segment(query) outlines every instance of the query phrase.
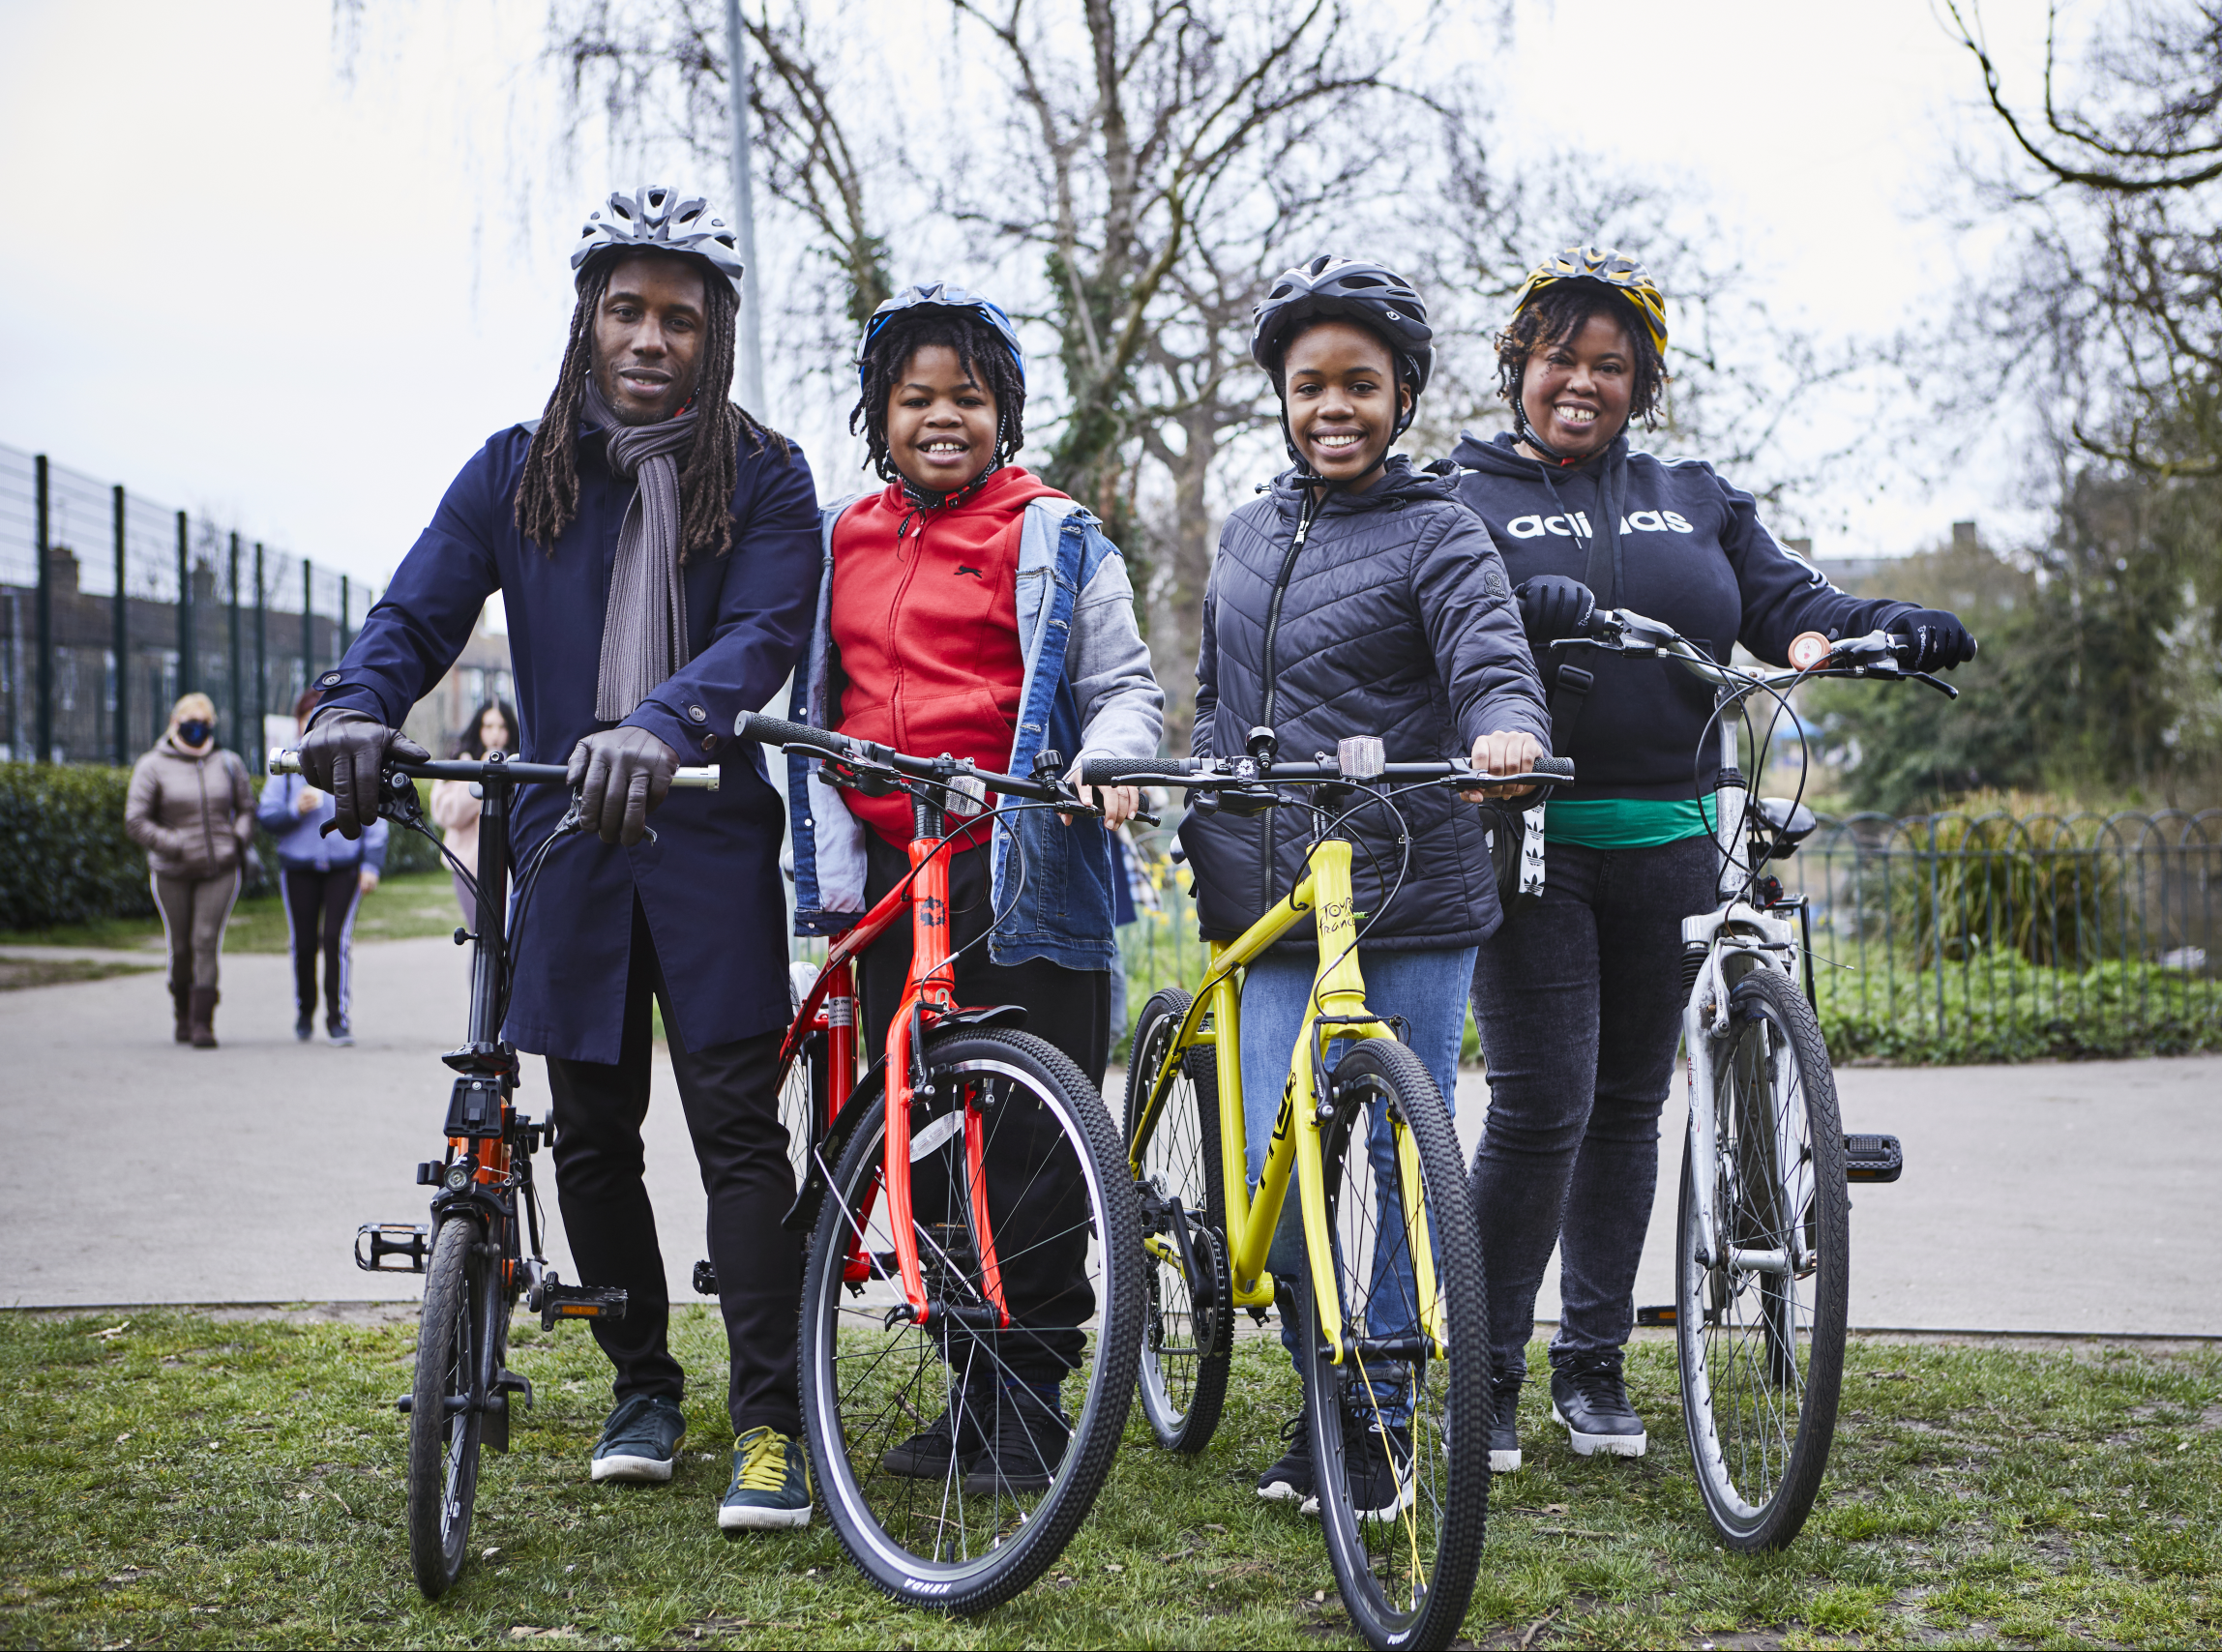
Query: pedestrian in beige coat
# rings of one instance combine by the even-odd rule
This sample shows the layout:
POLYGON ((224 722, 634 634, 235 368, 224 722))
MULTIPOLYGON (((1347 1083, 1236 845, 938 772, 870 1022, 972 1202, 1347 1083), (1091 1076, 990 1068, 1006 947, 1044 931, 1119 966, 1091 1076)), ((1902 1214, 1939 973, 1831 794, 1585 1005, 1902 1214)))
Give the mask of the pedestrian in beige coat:
POLYGON ((193 692, 176 701, 165 733, 133 769, 126 809, 126 832, 148 852, 152 888, 168 941, 176 1042, 205 1048, 216 1047, 212 1015, 218 1001, 219 959, 223 931, 241 886, 242 874, 254 828, 254 798, 246 767, 235 753, 216 746, 216 707, 207 695, 193 692))

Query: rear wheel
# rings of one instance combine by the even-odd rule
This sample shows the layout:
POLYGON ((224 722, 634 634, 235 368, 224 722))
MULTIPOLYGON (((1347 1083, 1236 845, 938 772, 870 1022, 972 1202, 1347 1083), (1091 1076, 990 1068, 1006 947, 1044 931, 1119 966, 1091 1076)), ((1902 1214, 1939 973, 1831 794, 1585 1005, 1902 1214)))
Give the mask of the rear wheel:
POLYGON ((1479 1234, 1456 1136, 1432 1077, 1402 1044, 1377 1038, 1361 1042, 1341 1060, 1332 1086, 1333 1118, 1320 1130, 1327 1214, 1346 1353, 1338 1366, 1320 1327, 1319 1292, 1299 1282, 1306 1330, 1306 1401, 1320 1512, 1339 1591, 1357 1630, 1372 1647, 1447 1646, 1458 1634, 1470 1597, 1485 1535, 1488 1492, 1489 1357, 1479 1234), (1436 1285, 1431 1299, 1422 1287, 1430 1270, 1436 1285))
POLYGON ((1817 1494, 1830 1449, 1840 1392, 1848 1297, 1849 1196, 1833 1075, 1812 1008, 1787 976, 1758 967, 1731 991, 1731 1033, 1715 1047, 1715 1163, 1699 1166, 1685 1148, 1679 1215, 1677 1337, 1685 1418, 1694 1465, 1709 1516, 1728 1547, 1743 1550, 1780 1549, 1796 1537, 1817 1494), (1709 1175, 1722 1254, 1704 1256, 1694 1183, 1709 1175))
POLYGON ((438 1226, 428 1270, 411 1399, 407 1473, 408 1518, 412 1565, 420 1588, 428 1599, 437 1599, 459 1577, 467 1551, 482 1446, 483 1417, 471 1408, 489 1320, 490 1270, 481 1254, 483 1234, 476 1219, 453 1216, 438 1226))
POLYGON ((1141 1318, 1141 1224, 1126 1162, 1100 1095, 1064 1054, 1038 1038, 1006 1030, 960 1029, 930 1039, 910 1108, 909 1222, 933 1316, 923 1329, 907 1319, 884 1174, 886 1108, 861 1120, 836 1168, 815 1232, 804 1285, 801 1330, 802 1403, 815 1483, 843 1545, 873 1584, 905 1604, 956 1612, 982 1611, 1017 1594, 1055 1560, 1098 1496, 1131 1406, 1141 1318), (992 1246, 1014 1314, 1009 1328, 987 1324, 986 1257, 992 1246))
POLYGON ((1145 1299, 1140 1361, 1140 1396, 1159 1444, 1193 1454, 1207 1445, 1220 1419, 1229 1379, 1233 1327, 1216 1067, 1209 1047, 1174 1052, 1174 1041, 1192 1001, 1187 992, 1167 988, 1150 999, 1138 1021, 1126 1095, 1126 1137, 1131 1144, 1140 1136, 1141 1185, 1143 1196, 1145 1299), (1157 1114, 1142 1133, 1142 1116, 1168 1064, 1173 1069, 1157 1114))

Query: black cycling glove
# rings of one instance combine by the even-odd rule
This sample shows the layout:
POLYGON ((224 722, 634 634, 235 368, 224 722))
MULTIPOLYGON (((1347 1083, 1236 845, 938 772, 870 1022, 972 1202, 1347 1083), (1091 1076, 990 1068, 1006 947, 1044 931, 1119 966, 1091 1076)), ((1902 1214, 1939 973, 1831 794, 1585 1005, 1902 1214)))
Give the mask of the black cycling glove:
POLYGON ((1524 628, 1532 648, 1538 650, 1554 640, 1582 635, 1596 605, 1592 592, 1583 582, 1564 575, 1540 575, 1523 582, 1514 593, 1520 604, 1524 628))
POLYGON ((1921 671, 1946 670, 1976 658, 1977 642, 1957 616, 1945 610, 1919 609, 1901 615, 1891 623, 1891 629, 1904 633, 1915 641, 1915 656, 1911 668, 1921 671))
POLYGON ((413 740, 364 713, 335 709, 317 718, 301 742, 299 753, 303 777, 311 784, 330 793, 335 801, 335 819, 341 836, 354 841, 377 818, 380 802, 380 775, 389 756, 411 762, 429 761, 430 753, 413 740))
POLYGON ((645 834, 647 813, 662 804, 679 764, 678 754, 655 735, 639 727, 622 726, 590 734, 576 745, 569 761, 566 782, 579 792, 579 810, 586 826, 607 842, 630 847, 639 842, 645 834))

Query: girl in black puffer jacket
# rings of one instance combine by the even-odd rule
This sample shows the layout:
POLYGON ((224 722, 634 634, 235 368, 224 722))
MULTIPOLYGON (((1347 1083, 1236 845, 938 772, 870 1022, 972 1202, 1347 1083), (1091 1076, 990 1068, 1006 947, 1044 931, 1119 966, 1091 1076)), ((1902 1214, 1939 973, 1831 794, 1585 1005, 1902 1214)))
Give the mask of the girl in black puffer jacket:
MULTIPOLYGON (((1284 426, 1296 467, 1227 520, 1205 597, 1193 749, 1198 757, 1242 752, 1252 727, 1273 728, 1283 756, 1304 761, 1351 735, 1380 736, 1392 762, 1468 756, 1491 774, 1522 773, 1547 749, 1548 716, 1503 566, 1487 534, 1443 482, 1386 453, 1407 426, 1433 361, 1424 308, 1403 280, 1377 266, 1323 257, 1283 276, 1259 312, 1252 350, 1282 395, 1284 426)), ((1452 1103, 1466 997, 1477 946, 1501 921, 1486 840, 1475 809, 1444 790, 1401 796, 1396 809, 1361 809, 1339 831, 1350 840, 1369 1007, 1407 1019, 1409 1044, 1452 1103)), ((1311 841, 1294 811, 1248 817, 1193 811, 1182 825, 1206 938, 1233 939, 1296 884, 1311 841)), ((1243 1083, 1252 1185, 1259 1177, 1318 962, 1315 943, 1301 932, 1248 968, 1243 990, 1243 1083)), ((1258 1481, 1260 1496, 1303 1500, 1313 1495, 1312 1447, 1298 1416, 1289 1452, 1258 1481)), ((1290 1198, 1268 1265, 1284 1281, 1302 1276, 1297 1202, 1290 1198)))

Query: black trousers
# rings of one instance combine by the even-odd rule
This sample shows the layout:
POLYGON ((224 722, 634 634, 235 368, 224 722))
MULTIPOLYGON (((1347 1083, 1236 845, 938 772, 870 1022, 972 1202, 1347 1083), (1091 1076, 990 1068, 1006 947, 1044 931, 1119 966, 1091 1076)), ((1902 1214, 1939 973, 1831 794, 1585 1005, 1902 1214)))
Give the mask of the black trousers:
POLYGON ((281 867, 281 879, 288 925, 298 1015, 305 1018, 312 1015, 316 1004, 316 968, 319 950, 323 956, 328 1018, 344 1022, 351 1004, 351 929, 361 898, 360 866, 349 864, 322 870, 311 867, 281 867))
MULTIPOLYGON (((1078 1328, 1095 1312, 1094 1291, 1086 1277, 1087 1207, 1080 1167, 1060 1126, 1039 1106, 1000 1108, 989 1127, 984 1149, 984 1180, 1012 1330, 992 1339, 992 1357, 1012 1375, 1028 1382, 1052 1383, 1079 1365, 1085 1338, 1078 1328)), ((1039 959, 1009 966, 992 963, 985 937, 992 925, 988 849, 958 854, 950 866, 949 936, 956 962, 956 996, 963 1007, 1017 1004, 1026 1010, 1025 1029, 1062 1050, 1100 1090, 1109 1053, 1110 971, 1072 970, 1039 959)), ((868 1059, 880 1053, 911 962, 911 931, 906 922, 893 928, 859 959, 860 1007, 868 1059)), ((874 902, 910 872, 907 854, 868 834, 867 900, 874 902)), ((962 1221, 962 1212, 945 1208, 954 1190, 944 1180, 920 1176, 913 1184, 914 1213, 923 1222, 962 1221)))
POLYGON ((615 1396, 683 1397, 683 1371, 668 1350, 666 1272, 643 1175, 642 1123, 649 1106, 652 1047, 651 993, 665 1000, 668 1050, 708 1199, 708 1249, 718 1276, 729 1354, 728 1416, 736 1435, 764 1425, 791 1437, 801 1435, 796 1346, 802 1261, 802 1241, 781 1224, 796 1194, 776 1084, 779 1031, 693 1051, 672 1031, 669 998, 643 913, 636 903, 620 1057, 615 1065, 548 1058, 558 1133, 553 1150, 560 1211, 582 1283, 625 1288, 629 1312, 620 1321, 591 1321, 597 1341, 616 1368, 615 1396))

